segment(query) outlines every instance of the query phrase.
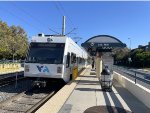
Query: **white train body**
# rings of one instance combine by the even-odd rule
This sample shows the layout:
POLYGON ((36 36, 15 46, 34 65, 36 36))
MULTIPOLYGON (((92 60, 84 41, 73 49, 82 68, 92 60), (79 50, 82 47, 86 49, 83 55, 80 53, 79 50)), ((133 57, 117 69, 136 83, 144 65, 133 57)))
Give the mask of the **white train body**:
POLYGON ((50 36, 43 35, 39 36, 35 36, 32 38, 32 42, 31 42, 29 51, 25 65, 25 69, 24 74, 25 77, 36 78, 45 78, 43 79, 51 78, 62 79, 66 82, 68 82, 70 79, 74 68, 77 67, 79 72, 82 68, 85 68, 87 64, 88 55, 86 51, 75 43, 71 38, 64 36, 50 36))

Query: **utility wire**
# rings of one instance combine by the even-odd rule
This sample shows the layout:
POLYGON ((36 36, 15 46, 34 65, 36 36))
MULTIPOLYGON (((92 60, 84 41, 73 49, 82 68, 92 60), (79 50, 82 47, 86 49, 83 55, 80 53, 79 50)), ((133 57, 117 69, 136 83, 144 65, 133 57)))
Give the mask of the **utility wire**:
POLYGON ((73 27, 74 25, 70 17, 66 11, 61 3, 62 2, 58 2, 59 5, 61 9, 67 17, 70 22, 72 25, 73 27))
POLYGON ((36 26, 30 24, 32 23, 29 23, 23 19, 18 16, 17 16, 10 11, 6 9, 0 7, 2 10, 7 12, 11 15, 17 18, 21 21, 25 23, 38 31, 38 32, 42 30, 40 29, 36 26))
MULTIPOLYGON (((67 17, 69 21, 73 28, 71 31, 66 34, 66 35, 73 34, 78 34, 76 33, 71 33, 74 31, 78 29, 79 28, 74 27, 75 24, 73 22, 70 17, 61 3, 62 2, 57 2, 61 9, 67 17)), ((67 22, 68 22, 68 21, 67 20, 67 22)))
POLYGON ((57 3, 55 1, 54 4, 56 8, 62 17, 63 16, 64 16, 57 3))
POLYGON ((48 27, 45 23, 41 22, 38 18, 36 18, 29 13, 24 10, 24 9, 19 7, 15 4, 13 3, 14 6, 21 10, 23 11, 21 12, 23 12, 29 16, 34 20, 35 20, 42 25, 43 25, 49 29, 51 31, 55 33, 60 35, 61 34, 48 27))
POLYGON ((77 29, 75 28, 73 28, 70 32, 65 35, 67 35, 71 33, 77 29))
MULTIPOLYGON (((61 6, 60 6, 59 2, 55 1, 54 4, 56 8, 57 9, 59 14, 62 16, 66 15, 67 19, 69 20, 67 14, 65 14, 64 8, 61 6)), ((68 23, 68 21, 65 22, 69 24, 68 25, 72 28, 74 27, 72 25, 68 23)))

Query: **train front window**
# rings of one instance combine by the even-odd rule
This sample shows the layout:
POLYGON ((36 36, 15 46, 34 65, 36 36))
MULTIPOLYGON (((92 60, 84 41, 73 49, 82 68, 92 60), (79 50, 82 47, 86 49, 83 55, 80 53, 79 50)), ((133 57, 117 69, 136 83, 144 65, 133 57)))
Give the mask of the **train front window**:
POLYGON ((64 49, 65 44, 63 43, 31 43, 30 48, 28 55, 27 60, 26 62, 31 63, 38 63, 53 64, 62 64, 63 61, 64 49))

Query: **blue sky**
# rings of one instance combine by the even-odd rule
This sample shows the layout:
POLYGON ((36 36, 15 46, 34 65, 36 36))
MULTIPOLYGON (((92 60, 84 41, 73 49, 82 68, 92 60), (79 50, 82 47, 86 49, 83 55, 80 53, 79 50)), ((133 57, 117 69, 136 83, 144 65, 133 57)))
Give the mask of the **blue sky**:
POLYGON ((139 45, 147 45, 150 40, 150 1, 144 2, 133 2, 129 1, 123 2, 124 1, 114 2, 107 2, 109 1, 104 2, 100 1, 94 2, 83 2, 79 1, 71 2, 73 1, 67 2, 62 2, 64 1, 58 2, 51 1, 45 2, 33 2, 0 2, 0 19, 8 23, 8 25, 18 25, 24 28, 27 33, 29 38, 32 36, 42 32, 46 34, 55 34, 48 29, 50 28, 57 32, 61 33, 62 21, 62 15, 66 15, 66 34, 74 28, 77 28, 73 33, 68 36, 72 37, 72 38, 76 37, 80 37, 83 39, 79 41, 79 45, 85 41, 93 36, 104 34, 113 36, 119 39, 124 43, 126 43, 128 47, 130 42, 128 38, 131 38, 131 48, 135 48, 139 45))

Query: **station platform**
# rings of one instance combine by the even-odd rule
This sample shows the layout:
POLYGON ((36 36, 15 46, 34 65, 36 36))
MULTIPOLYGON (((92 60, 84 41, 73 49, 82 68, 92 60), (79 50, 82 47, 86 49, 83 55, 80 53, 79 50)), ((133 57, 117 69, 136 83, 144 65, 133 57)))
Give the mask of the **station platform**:
POLYGON ((95 71, 91 71, 91 68, 89 67, 74 81, 68 84, 63 88, 39 109, 36 113, 133 113, 150 113, 150 109, 146 106, 133 95, 126 89, 123 87, 114 79, 113 82, 112 92, 106 91, 102 91, 99 80, 95 75, 95 71))

